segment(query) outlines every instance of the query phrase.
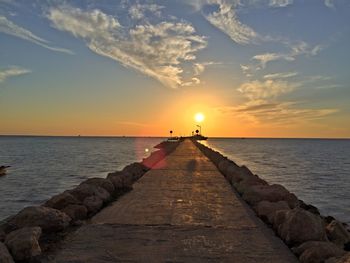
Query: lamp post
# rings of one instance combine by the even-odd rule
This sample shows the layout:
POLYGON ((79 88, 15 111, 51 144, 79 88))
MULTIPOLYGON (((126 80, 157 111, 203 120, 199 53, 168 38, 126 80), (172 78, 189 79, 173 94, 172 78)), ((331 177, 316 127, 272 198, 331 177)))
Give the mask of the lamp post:
POLYGON ((173 131, 171 129, 170 131, 170 138, 172 138, 172 135, 173 131))
POLYGON ((201 126, 200 125, 196 125, 198 128, 199 126, 199 133, 201 136, 201 126))

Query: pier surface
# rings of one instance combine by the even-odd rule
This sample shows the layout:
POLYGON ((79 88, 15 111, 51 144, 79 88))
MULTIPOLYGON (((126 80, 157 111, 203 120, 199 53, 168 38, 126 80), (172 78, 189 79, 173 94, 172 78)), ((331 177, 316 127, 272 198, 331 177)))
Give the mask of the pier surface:
POLYGON ((133 185, 134 189, 117 200, 92 218, 91 223, 83 226, 64 241, 61 249, 52 255, 51 262, 85 262, 89 263, 116 262, 264 262, 299 262, 279 238, 257 218, 236 193, 210 160, 202 154, 198 148, 189 140, 185 140, 176 149, 133 185))

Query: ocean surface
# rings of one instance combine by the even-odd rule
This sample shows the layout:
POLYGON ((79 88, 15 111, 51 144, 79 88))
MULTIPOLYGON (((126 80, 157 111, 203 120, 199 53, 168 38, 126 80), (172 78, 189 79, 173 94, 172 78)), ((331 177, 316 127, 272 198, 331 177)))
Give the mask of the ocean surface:
POLYGON ((16 213, 21 209, 27 206, 40 204, 54 195, 69 189, 88 178, 95 177, 106 177, 107 173, 116 171, 133 162, 140 161, 149 155, 151 151, 157 150, 152 147, 165 139, 159 138, 129 138, 107 137, 10 137, 0 136, 0 165, 10 165, 7 175, 0 178, 0 220, 16 213))
MULTIPOLYGON (((71 188, 87 178, 94 177, 105 177, 107 173, 119 170, 130 163, 138 161, 149 155, 155 145, 162 141, 162 138, 128 138, 106 137, 12 137, 0 136, 0 165, 11 165, 6 176, 0 177, 0 220, 16 213, 25 206, 41 204, 55 194, 71 188)), ((269 182, 282 184, 301 199, 318 207, 324 215, 331 215, 350 224, 350 140, 285 139, 222 139, 210 138, 205 144, 221 152, 240 165, 245 165, 254 172, 269 182)))
POLYGON ((350 223, 350 140, 314 139, 209 139, 205 144, 221 152, 239 165, 245 165, 253 172, 270 183, 282 184, 290 191, 296 194, 298 198, 317 207, 323 215, 331 215, 344 222, 350 223))

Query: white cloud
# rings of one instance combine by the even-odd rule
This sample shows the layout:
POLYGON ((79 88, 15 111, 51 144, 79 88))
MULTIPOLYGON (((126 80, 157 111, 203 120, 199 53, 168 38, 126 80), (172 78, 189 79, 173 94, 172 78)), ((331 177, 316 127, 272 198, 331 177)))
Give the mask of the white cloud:
POLYGON ((49 46, 48 41, 37 36, 28 30, 21 27, 15 24, 11 21, 9 20, 5 17, 0 15, 0 33, 4 33, 10 35, 29 41, 43 47, 53 51, 61 52, 71 54, 73 54, 73 52, 67 49, 49 46))
POLYGON ((266 53, 262 54, 256 55, 251 59, 256 60, 260 63, 260 64, 262 68, 265 68, 268 62, 279 60, 281 60, 292 61, 296 59, 292 56, 286 54, 270 53, 266 53))
POLYGON ((254 60, 258 61, 261 68, 265 68, 267 64, 268 63, 274 61, 282 60, 289 61, 294 61, 297 57, 301 55, 312 56, 316 56, 324 47, 321 45, 311 46, 305 42, 304 41, 300 41, 297 43, 289 45, 290 47, 290 51, 286 53, 265 53, 256 55, 252 57, 252 60, 254 60))
POLYGON ((232 114, 236 117, 248 122, 260 125, 265 125, 271 127, 271 124, 277 125, 281 125, 284 127, 291 125, 294 125, 302 123, 309 123, 326 117, 339 111, 338 109, 334 108, 323 108, 317 109, 302 107, 295 102, 278 102, 272 101, 269 102, 262 100, 254 102, 249 102, 238 106, 228 107, 222 107, 217 109, 224 114, 232 114))
POLYGON ((213 25, 229 36, 233 41, 239 44, 247 44, 252 42, 259 36, 253 29, 246 25, 240 22, 238 18, 233 4, 228 1, 220 0, 213 0, 209 3, 218 5, 218 10, 205 16, 208 21, 213 25))
POLYGON ((287 93, 292 91, 301 85, 298 83, 290 83, 286 81, 268 79, 263 81, 256 80, 244 83, 237 90, 242 93, 246 97, 253 101, 257 100, 274 98, 282 94, 287 93))
POLYGON ((132 5, 129 9, 129 13, 132 19, 139 20, 144 18, 146 12, 150 12, 156 15, 156 16, 160 16, 161 14, 161 10, 165 7, 154 4, 140 4, 139 3, 132 5))
POLYGON ((285 7, 289 5, 293 4, 293 0, 270 0, 269 2, 269 6, 274 7, 285 7))
POLYGON ((325 0, 324 3, 328 8, 333 8, 336 6, 334 4, 335 0, 325 0))
POLYGON ((297 76, 299 74, 296 72, 286 72, 282 73, 275 73, 264 75, 263 79, 283 79, 297 76))
POLYGON ((31 71, 27 69, 16 67, 12 67, 4 70, 0 70, 0 83, 6 81, 6 79, 13 77, 18 76, 25 74, 32 72, 31 71))
POLYGON ((201 75, 205 70, 208 66, 217 65, 222 64, 218 62, 209 61, 211 62, 194 63, 193 66, 194 75, 197 76, 201 75))
POLYGON ((52 22, 54 27, 60 30, 68 32, 79 38, 83 38, 86 42, 88 47, 94 52, 98 54, 112 59, 119 62, 126 67, 132 68, 146 75, 156 79, 168 87, 176 88, 187 83, 182 79, 183 67, 183 63, 195 60, 197 52, 205 47, 207 43, 204 37, 197 35, 192 25, 186 22, 163 22, 156 24, 147 23, 129 28, 121 26, 117 19, 98 10, 88 11, 84 11, 78 8, 67 6, 63 6, 50 9, 47 16, 52 22))

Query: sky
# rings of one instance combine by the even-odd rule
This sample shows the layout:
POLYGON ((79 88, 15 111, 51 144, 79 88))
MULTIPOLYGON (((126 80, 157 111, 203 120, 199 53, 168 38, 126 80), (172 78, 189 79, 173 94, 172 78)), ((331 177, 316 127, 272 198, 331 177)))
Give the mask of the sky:
POLYGON ((277 137, 350 138, 350 0, 119 0, 74 0, 70 1, 46 0, 0 0, 0 135, 168 136, 171 129, 174 135, 188 135, 200 125, 204 135, 222 137, 277 137), (200 111, 205 117, 203 122, 197 124, 193 116, 200 111))

